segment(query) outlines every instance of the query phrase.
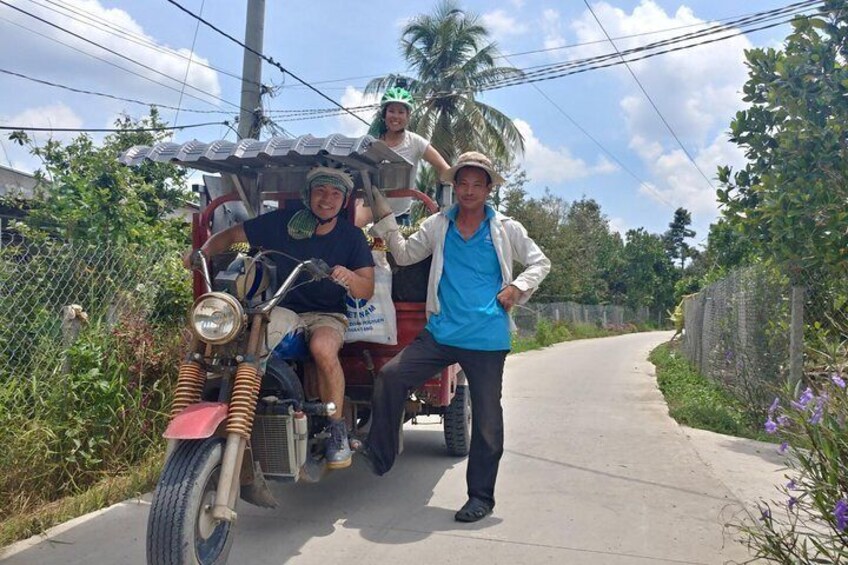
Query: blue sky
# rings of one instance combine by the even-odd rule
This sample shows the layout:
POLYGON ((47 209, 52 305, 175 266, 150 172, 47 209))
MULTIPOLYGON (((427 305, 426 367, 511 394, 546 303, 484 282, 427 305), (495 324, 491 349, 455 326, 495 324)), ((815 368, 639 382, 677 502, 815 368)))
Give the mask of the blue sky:
MULTIPOLYGON (((527 150, 521 161, 530 178, 530 194, 539 196, 546 188, 569 201, 585 196, 596 199, 616 230, 643 227, 653 232, 664 232, 678 205, 691 210, 699 242, 718 213, 713 190, 657 115, 625 67, 616 66, 530 85, 514 86, 486 93, 480 98, 510 116, 525 136, 527 150), (566 114, 592 136, 593 141, 567 118, 566 114)), ((201 25, 194 40, 197 22, 164 0, 4 0, 150 67, 145 69, 0 4, 0 69, 83 89, 189 109, 235 112, 235 108, 208 95, 238 104, 241 84, 226 73, 241 74, 242 52, 236 44, 201 25), (128 67, 143 76, 173 85, 171 90, 115 67, 128 67), (91 18, 111 26, 113 34, 91 26, 91 18), (180 104, 179 82, 188 77, 187 93, 180 104), (187 62, 188 55, 219 70, 187 62)), ((370 77, 407 70, 399 49, 400 30, 411 17, 434 10, 435 1, 321 0, 302 2, 267 0, 264 51, 298 76, 317 85, 324 93, 348 107, 363 104, 362 89, 370 77)), ((740 92, 746 78, 743 50, 756 46, 778 46, 790 27, 784 26, 631 64, 631 68, 701 170, 712 179, 717 164, 743 164, 740 151, 726 139, 733 113, 744 107, 740 92)), ((502 64, 524 68, 606 53, 612 48, 582 1, 476 0, 460 2, 461 7, 479 16, 506 57, 502 64), (543 53, 511 55, 546 49, 543 53)), ((685 3, 663 0, 590 2, 611 37, 650 34, 615 41, 620 50, 695 30, 696 25, 783 6, 785 1, 691 0, 685 3)), ((64 127, 110 127, 118 113, 144 114, 142 106, 60 90, 0 73, 0 125, 64 127)), ((330 104, 269 65, 263 66, 263 82, 281 87, 267 105, 272 110, 327 108, 330 104)), ((243 38, 246 2, 231 0, 180 0, 183 5, 236 37, 243 38)), ((350 116, 279 122, 292 134, 364 134, 364 126, 350 116)), ((24 170, 33 170, 38 163, 7 141, 4 134, 0 162, 24 170)), ((235 115, 161 111, 165 120, 180 125, 228 119, 235 115)), ((225 126, 214 126, 177 132, 175 140, 235 138, 225 126)))

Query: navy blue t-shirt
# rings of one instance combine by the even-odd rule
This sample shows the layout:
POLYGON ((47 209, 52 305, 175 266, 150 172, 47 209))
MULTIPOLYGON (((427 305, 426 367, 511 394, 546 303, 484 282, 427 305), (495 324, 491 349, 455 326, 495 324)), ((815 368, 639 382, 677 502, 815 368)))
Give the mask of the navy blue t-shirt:
MULTIPOLYGON (((361 268, 374 266, 372 255, 363 232, 342 218, 338 218, 335 226, 330 233, 323 235, 314 235, 306 239, 293 239, 288 235, 287 224, 295 210, 276 210, 246 221, 243 225, 250 246, 269 250, 278 250, 303 260, 313 258, 323 259, 331 268, 340 265, 354 271, 361 268)), ((328 312, 345 313, 345 289, 332 281, 325 279, 305 284, 289 292, 280 305, 297 313, 310 312, 328 312)), ((276 264, 280 285, 292 271, 297 264, 291 259, 273 253, 269 255, 276 264)), ((308 280, 308 276, 303 274, 295 284, 308 280)))

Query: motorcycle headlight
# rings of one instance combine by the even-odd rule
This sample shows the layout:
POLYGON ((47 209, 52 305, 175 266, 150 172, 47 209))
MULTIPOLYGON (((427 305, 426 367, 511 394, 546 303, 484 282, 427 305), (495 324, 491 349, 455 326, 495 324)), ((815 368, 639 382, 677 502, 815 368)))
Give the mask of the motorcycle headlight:
POLYGON ((191 314, 190 326, 195 335, 202 341, 212 344, 224 344, 235 338, 243 328, 245 321, 244 312, 239 302, 233 297, 224 293, 213 292, 202 296, 196 301, 191 314))

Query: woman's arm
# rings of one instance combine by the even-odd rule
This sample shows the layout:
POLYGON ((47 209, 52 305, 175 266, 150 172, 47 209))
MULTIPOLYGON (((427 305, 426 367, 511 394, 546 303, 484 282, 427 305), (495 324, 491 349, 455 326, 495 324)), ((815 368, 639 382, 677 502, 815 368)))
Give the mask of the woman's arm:
POLYGON ((423 158, 436 170, 438 179, 441 179, 442 174, 450 168, 449 165, 437 150, 432 145, 428 145, 423 154, 423 158))

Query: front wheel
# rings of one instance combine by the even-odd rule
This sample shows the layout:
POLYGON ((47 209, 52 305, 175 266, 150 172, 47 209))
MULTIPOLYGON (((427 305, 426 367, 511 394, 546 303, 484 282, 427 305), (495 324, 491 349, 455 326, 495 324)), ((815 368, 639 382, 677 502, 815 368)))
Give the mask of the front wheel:
POLYGON ((453 456, 468 456, 470 446, 472 411, 470 393, 467 385, 458 385, 453 398, 444 413, 444 435, 448 453, 453 456))
POLYGON ((154 494, 148 521, 147 538, 147 561, 149 565, 217 565, 226 563, 233 539, 233 523, 215 520, 211 513, 214 503, 224 446, 224 441, 218 437, 198 441, 182 441, 167 461, 154 494))

